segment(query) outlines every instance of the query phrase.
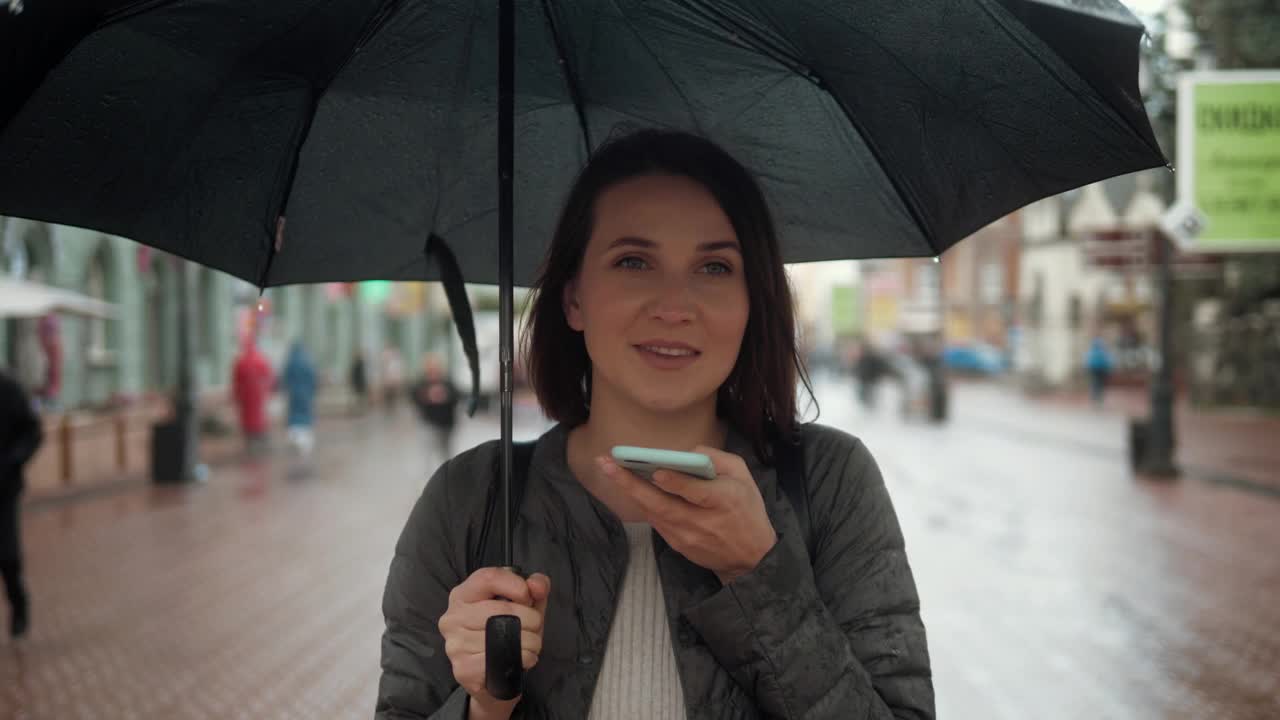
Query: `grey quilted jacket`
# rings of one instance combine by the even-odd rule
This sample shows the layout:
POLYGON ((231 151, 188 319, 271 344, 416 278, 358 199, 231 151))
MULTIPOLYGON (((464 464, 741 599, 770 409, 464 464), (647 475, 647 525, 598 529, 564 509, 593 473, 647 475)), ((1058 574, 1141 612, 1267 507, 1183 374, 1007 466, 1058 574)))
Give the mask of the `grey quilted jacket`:
MULTIPOLYGON (((685 560, 655 533, 653 538, 689 719, 735 718, 934 718, 934 700, 925 631, 919 615, 919 601, 894 509, 874 460, 860 440, 825 426, 804 427, 806 479, 816 548, 811 566, 802 532, 772 469, 760 463, 743 437, 731 432, 726 450, 743 456, 761 489, 780 541, 753 572, 724 587, 714 574, 685 560)), ((588 714, 629 552, 625 531, 618 519, 575 481, 566 464, 566 429, 557 426, 538 439, 515 529, 516 560, 525 572, 543 572, 552 579, 542 655, 525 679, 525 692, 514 717, 583 720, 588 714)), ((493 441, 455 457, 437 472, 414 507, 395 549, 383 600, 385 622, 376 718, 465 719, 468 697, 455 681, 436 623, 447 608, 449 591, 464 579, 469 553, 474 555, 498 448, 493 441)))

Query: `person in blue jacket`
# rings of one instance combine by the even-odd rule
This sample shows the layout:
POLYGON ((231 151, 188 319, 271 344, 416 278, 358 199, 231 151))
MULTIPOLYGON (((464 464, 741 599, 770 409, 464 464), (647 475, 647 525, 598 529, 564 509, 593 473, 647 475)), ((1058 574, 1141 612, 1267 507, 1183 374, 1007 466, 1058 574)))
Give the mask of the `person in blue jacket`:
POLYGON ((296 341, 291 348, 282 377, 284 389, 287 395, 287 425, 289 441, 299 454, 307 456, 314 445, 314 403, 317 385, 317 378, 314 364, 302 341, 296 341))
POLYGON ((1104 339, 1099 335, 1095 335, 1085 356, 1085 366, 1090 380, 1090 395, 1093 402, 1096 406, 1100 406, 1103 402, 1107 384, 1113 367, 1112 357, 1104 339))

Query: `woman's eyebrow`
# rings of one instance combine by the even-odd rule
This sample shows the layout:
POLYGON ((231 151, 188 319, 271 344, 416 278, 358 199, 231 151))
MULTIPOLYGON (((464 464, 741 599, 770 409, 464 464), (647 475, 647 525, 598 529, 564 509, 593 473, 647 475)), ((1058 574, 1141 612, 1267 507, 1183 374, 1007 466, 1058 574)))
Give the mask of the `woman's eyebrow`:
POLYGON ((702 243, 697 246, 698 252, 711 252, 721 250, 732 250, 741 253, 741 248, 739 242, 732 240, 713 241, 712 242, 702 243))
POLYGON ((618 247, 635 247, 649 249, 656 247, 657 243, 647 239, 630 236, 624 236, 613 241, 605 250, 611 250, 618 247))
MULTIPOLYGON (((633 247, 647 249, 655 248, 658 244, 654 241, 643 238, 631 236, 624 236, 613 241, 608 247, 606 251, 621 247, 633 247)), ((731 250, 741 253, 740 244, 734 240, 722 240, 702 243, 697 246, 698 252, 711 252, 721 250, 731 250)))

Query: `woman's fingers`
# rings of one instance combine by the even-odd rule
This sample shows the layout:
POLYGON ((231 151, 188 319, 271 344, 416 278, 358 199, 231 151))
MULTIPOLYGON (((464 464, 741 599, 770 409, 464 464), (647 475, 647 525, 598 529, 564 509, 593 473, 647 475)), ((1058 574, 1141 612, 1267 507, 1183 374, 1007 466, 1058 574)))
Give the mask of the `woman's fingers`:
MULTIPOLYGON (((486 648, 484 631, 467 631, 458 633, 447 639, 445 644, 446 654, 451 658, 475 654, 484 654, 486 648)), ((540 633, 522 630, 521 635, 521 650, 539 656, 543 646, 543 639, 540 633)))
POLYGON ((522 666, 525 671, 533 668, 537 663, 539 659, 539 655, 529 651, 522 651, 522 666))
POLYGON ((485 600, 467 605, 460 613, 460 627, 467 630, 484 630, 489 619, 493 616, 510 615, 517 617, 520 621, 522 629, 540 631, 543 626, 543 614, 532 608, 501 600, 485 600))
POLYGON ((441 618, 438 624, 445 646, 445 652, 453 666, 455 678, 474 698, 485 692, 485 629, 491 617, 505 615, 515 616, 521 622, 521 664, 526 671, 536 665, 543 648, 543 633, 545 613, 550 595, 550 580, 545 574, 535 574, 527 580, 509 571, 498 568, 484 568, 475 573, 451 592, 449 609, 441 618))
POLYGON ((473 697, 485 692, 485 658, 484 653, 470 654, 458 657, 450 656, 453 664, 455 680, 473 697))
POLYGON ((547 575, 540 573, 534 573, 527 582, 534 602, 534 608, 544 619, 551 591, 551 583, 550 579, 547 575))
POLYGON ((527 606, 533 606, 533 599, 526 580, 513 572, 502 568, 480 568, 450 593, 450 605, 472 603, 497 597, 504 598, 512 602, 527 606))

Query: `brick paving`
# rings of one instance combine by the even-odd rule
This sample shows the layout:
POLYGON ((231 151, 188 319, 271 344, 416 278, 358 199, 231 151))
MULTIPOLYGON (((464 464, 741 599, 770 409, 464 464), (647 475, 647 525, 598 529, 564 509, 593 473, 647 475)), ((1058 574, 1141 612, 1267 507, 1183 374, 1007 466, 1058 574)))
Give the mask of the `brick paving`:
MULTIPOLYGON (((1280 499, 1196 479, 1162 484, 1134 479, 1124 465, 1121 417, 1026 403, 992 388, 963 388, 957 392, 955 422, 942 428, 902 423, 889 412, 867 416, 853 407, 851 389, 831 380, 820 385, 824 421, 862 435, 882 464, 904 528, 930 634, 941 718, 1088 718, 1272 720, 1280 716, 1280 499)), ((396 422, 376 416, 327 429, 313 462, 305 464, 284 455, 217 468, 209 484, 188 488, 132 488, 82 501, 43 504, 24 518, 35 610, 32 636, 14 648, 0 639, 0 718, 368 718, 372 713, 381 625, 380 597, 393 542, 432 465, 420 433, 406 413, 396 422)), ((474 422, 459 439, 460 446, 493 435, 493 426, 474 422)), ((537 420, 525 418, 521 435, 536 434, 537 420)))
POLYGON ((1124 452, 1124 416, 1031 403, 1000 388, 957 386, 954 422, 941 428, 905 425, 886 414, 869 416, 823 392, 824 420, 860 433, 879 458, 895 498, 921 593, 933 651, 940 717, 1193 719, 1272 720, 1280 716, 1280 501, 1275 496, 1187 478, 1177 484, 1144 480, 1129 473, 1124 452))
MULTIPOLYGON (((1178 459, 1184 469, 1195 476, 1212 481, 1261 485, 1280 492, 1280 415, 1248 408, 1199 408, 1180 398, 1175 410, 1178 459)), ((1145 387, 1110 389, 1100 412, 1113 417, 1147 417, 1150 405, 1148 391, 1145 387)), ((1092 414, 1096 414, 1084 393, 1059 393, 1042 398, 1040 402, 1048 406, 1092 414)))

